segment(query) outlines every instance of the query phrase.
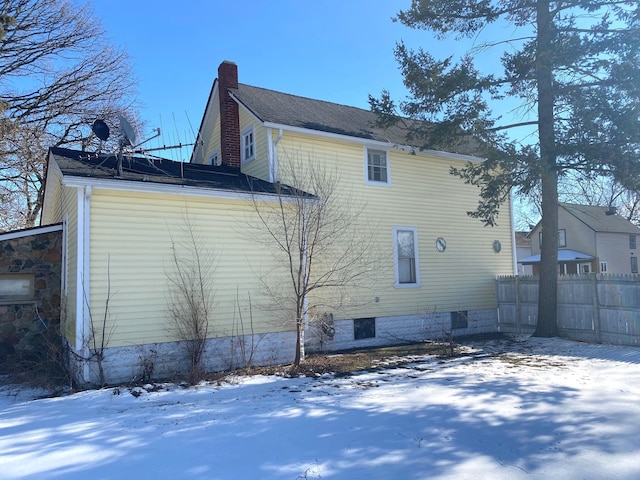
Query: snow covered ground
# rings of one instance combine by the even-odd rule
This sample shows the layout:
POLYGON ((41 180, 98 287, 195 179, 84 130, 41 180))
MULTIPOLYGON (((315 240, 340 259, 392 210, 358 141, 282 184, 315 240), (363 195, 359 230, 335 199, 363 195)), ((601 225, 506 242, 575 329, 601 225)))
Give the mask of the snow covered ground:
POLYGON ((464 356, 442 360, 432 357, 416 357, 410 365, 336 378, 329 376, 289 379, 273 376, 237 377, 229 383, 201 385, 192 389, 166 384, 158 391, 111 389, 84 392, 60 398, 29 400, 28 393, 5 387, 0 393, 0 478, 7 479, 308 479, 640 479, 640 348, 581 344, 557 339, 530 339, 513 342, 498 340, 472 343, 464 356))

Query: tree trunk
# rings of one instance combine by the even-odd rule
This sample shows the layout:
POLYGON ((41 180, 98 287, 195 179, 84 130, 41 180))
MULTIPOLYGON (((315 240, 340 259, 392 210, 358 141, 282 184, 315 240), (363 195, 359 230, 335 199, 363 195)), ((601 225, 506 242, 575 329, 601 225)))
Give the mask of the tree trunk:
POLYGON ((542 235, 537 326, 533 336, 549 337, 557 336, 557 295, 558 213, 557 172, 554 129, 554 102, 552 20, 549 0, 537 0, 537 17, 538 43, 536 63, 536 72, 538 79, 538 130, 539 134, 542 188, 542 235))

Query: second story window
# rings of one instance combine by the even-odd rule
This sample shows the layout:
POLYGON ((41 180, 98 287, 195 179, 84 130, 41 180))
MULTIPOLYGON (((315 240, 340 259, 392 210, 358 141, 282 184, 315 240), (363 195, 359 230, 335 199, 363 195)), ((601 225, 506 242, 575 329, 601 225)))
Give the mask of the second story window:
POLYGON ((370 149, 366 149, 366 183, 376 185, 389 185, 389 168, 387 151, 382 150, 370 149))
POLYGON ((636 235, 630 235, 629 238, 629 248, 632 249, 636 249, 636 235))
MULTIPOLYGON (((563 248, 567 246, 566 241, 566 229, 562 229, 558 231, 558 246, 559 248, 563 248)), ((542 247, 543 237, 543 233, 541 230, 539 233, 539 240, 540 248, 542 247)))
POLYGON ((255 155, 254 134, 254 130, 253 125, 243 131, 241 136, 242 142, 242 163, 246 163, 254 159, 255 155))

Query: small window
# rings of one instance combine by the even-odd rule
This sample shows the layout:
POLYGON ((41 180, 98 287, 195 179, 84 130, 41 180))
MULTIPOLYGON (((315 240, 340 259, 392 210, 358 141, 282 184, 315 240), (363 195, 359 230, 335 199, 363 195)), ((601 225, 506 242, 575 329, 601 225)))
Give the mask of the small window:
POLYGON ((558 233, 558 244, 559 248, 565 247, 567 246, 566 239, 566 231, 565 229, 561 229, 558 233))
POLYGON ((247 163, 255 158, 254 130, 253 125, 247 129, 243 131, 241 138, 242 138, 242 163, 247 163))
POLYGON ((636 235, 630 235, 629 238, 629 248, 632 249, 636 249, 636 235))
POLYGON ((638 272, 638 258, 634 256, 635 257, 631 257, 631 273, 637 274, 638 272))
POLYGON ((455 312, 451 312, 451 329, 455 329, 468 328, 468 311, 457 311, 455 312))
POLYGON ((417 229, 414 227, 394 227, 394 252, 396 283, 396 287, 420 287, 420 276, 418 254, 417 229))
POLYGON ((354 319, 354 340, 370 338, 375 338, 375 318, 361 318, 357 319, 354 319))
POLYGON ((207 158, 207 162, 206 163, 207 165, 220 166, 221 164, 219 152, 219 150, 214 150, 216 151, 211 152, 207 158))
POLYGON ((389 168, 387 151, 382 150, 366 149, 366 183, 376 185, 389 185, 389 168))
POLYGON ((583 264, 580 264, 580 273, 583 274, 587 274, 591 273, 591 264, 587 263, 583 264))
POLYGON ((13 301, 30 300, 33 298, 34 284, 34 279, 33 275, 27 274, 2 274, 0 277, 0 301, 13 301))
POLYGON ((607 273, 608 269, 607 262, 605 261, 601 261, 600 264, 600 273, 607 273))

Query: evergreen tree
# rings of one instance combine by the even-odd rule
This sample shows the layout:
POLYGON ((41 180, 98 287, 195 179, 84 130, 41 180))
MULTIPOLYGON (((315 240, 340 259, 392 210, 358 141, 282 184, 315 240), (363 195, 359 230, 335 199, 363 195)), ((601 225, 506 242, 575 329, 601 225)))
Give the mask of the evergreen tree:
POLYGON ((496 224, 500 205, 509 198, 510 192, 525 195, 536 187, 542 188, 542 241, 537 336, 556 336, 557 325, 558 179, 570 171, 609 176, 631 190, 639 190, 640 180, 640 8, 637 0, 413 0, 409 8, 399 12, 395 20, 407 26, 433 32, 438 39, 455 40, 480 37, 491 33, 506 35, 477 45, 461 58, 450 57, 441 59, 422 49, 412 50, 402 43, 396 45, 395 53, 410 94, 409 98, 397 105, 386 90, 378 99, 370 97, 371 108, 378 113, 381 125, 396 122, 403 116, 424 122, 405 122, 409 135, 420 138, 425 148, 446 146, 451 149, 473 136, 479 143, 479 153, 488 160, 451 171, 466 182, 480 187, 480 199, 477 209, 468 213, 490 225, 496 224), (490 107, 505 99, 518 104, 526 114, 516 121, 508 121, 492 113, 490 107), (489 65, 487 51, 495 55, 501 51, 501 66, 485 73, 480 67, 489 65), (536 134, 523 140, 514 140, 514 128, 530 127, 536 134))

